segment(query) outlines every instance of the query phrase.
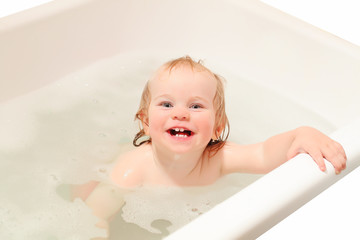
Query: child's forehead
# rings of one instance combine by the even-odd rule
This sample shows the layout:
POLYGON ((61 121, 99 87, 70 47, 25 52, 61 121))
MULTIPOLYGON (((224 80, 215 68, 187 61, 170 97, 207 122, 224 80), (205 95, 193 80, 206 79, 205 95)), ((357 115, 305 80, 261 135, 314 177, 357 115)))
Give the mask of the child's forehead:
POLYGON ((212 85, 211 84, 211 82, 216 82, 216 79, 213 73, 210 72, 210 71, 203 67, 195 67, 188 65, 185 64, 181 65, 170 68, 165 65, 160 67, 155 73, 153 77, 150 79, 150 83, 153 82, 161 82, 166 81, 170 79, 178 79, 182 80, 186 79, 187 80, 191 79, 193 80, 202 79, 206 79, 208 80, 203 83, 208 84, 212 85))
POLYGON ((215 97, 217 86, 217 82, 214 76, 207 71, 195 71, 190 68, 174 68, 170 71, 166 70, 159 72, 159 74, 149 82, 149 90, 151 94, 151 98, 154 99, 164 95, 175 96, 180 96, 184 98, 189 97, 198 97, 204 99, 212 99, 215 97))

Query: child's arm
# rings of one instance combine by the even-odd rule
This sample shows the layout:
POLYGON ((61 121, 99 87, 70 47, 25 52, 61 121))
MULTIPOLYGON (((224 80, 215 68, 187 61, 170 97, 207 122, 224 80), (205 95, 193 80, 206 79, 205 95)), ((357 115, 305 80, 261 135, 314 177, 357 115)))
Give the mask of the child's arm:
POLYGON ((222 174, 234 172, 267 173, 300 153, 308 153, 314 160, 322 171, 326 171, 324 160, 324 158, 331 162, 334 167, 337 174, 346 167, 346 155, 341 145, 314 128, 306 127, 301 127, 294 130, 277 135, 276 135, 261 143, 245 146, 230 144, 229 146, 225 146, 223 159, 222 174))

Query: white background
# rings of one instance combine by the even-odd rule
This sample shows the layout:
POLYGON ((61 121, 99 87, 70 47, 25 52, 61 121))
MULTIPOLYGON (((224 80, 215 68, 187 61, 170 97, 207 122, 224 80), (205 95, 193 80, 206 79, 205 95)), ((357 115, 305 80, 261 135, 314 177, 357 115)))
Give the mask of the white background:
MULTIPOLYGON (((5 16, 9 15, 37 6, 51 1, 52 0, 0 0, 0 18, 5 16)), ((77 0, 73 0, 75 1, 77 0)))

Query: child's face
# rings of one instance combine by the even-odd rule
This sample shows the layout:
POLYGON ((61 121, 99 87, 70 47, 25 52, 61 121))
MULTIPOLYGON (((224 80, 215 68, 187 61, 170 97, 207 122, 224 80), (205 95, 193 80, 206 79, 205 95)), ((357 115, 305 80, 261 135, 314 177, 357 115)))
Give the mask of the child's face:
POLYGON ((189 67, 185 66, 181 66, 172 70, 170 74, 167 70, 159 74, 150 83, 151 100, 148 111, 148 126, 144 124, 146 133, 152 137, 152 143, 163 150, 168 150, 175 153, 184 153, 194 151, 203 151, 207 145, 211 138, 216 138, 214 133, 215 119, 215 111, 213 102, 216 91, 217 83, 214 77, 209 72, 193 70, 189 67))

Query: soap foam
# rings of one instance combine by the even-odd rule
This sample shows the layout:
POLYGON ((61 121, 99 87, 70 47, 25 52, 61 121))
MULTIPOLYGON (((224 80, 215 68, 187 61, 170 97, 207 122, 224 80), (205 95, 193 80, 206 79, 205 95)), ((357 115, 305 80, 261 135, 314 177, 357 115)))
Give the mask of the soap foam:
POLYGON ((133 223, 150 232, 158 234, 162 232, 158 228, 154 228, 152 224, 157 220, 166 220, 172 224, 166 228, 170 232, 172 232, 206 212, 227 198, 240 190, 242 186, 234 184, 233 178, 229 177, 220 180, 213 185, 201 187, 186 187, 182 188, 178 187, 162 187, 158 186, 154 187, 142 187, 124 195, 125 206, 122 209, 122 217, 126 223, 133 223))

